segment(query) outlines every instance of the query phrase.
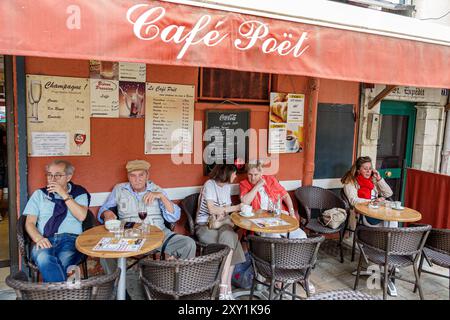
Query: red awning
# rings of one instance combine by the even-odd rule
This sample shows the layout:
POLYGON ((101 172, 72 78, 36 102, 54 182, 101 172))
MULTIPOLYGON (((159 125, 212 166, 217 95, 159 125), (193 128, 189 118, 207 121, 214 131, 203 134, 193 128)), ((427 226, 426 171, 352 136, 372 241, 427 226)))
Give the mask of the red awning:
POLYGON ((156 64, 214 67, 240 70, 301 75, 332 79, 374 83, 424 87, 450 88, 450 47, 441 45, 299 23, 291 22, 157 1, 107 0, 23 0, 9 1, 0 1, 0 54, 141 62, 156 64))

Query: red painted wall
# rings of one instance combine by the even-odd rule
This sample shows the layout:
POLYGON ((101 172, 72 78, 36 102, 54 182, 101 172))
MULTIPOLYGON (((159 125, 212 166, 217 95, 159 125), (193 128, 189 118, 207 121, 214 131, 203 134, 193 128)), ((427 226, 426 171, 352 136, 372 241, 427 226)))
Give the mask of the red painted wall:
MULTIPOLYGON (((110 191, 115 184, 126 180, 126 173, 124 167, 127 161, 133 159, 145 159, 151 163, 150 178, 164 188, 201 185, 206 179, 203 175, 203 166, 199 164, 194 164, 178 166, 172 163, 170 155, 144 155, 144 119, 119 119, 91 118, 91 155, 83 157, 78 156, 66 157, 76 168, 74 181, 86 187, 91 193, 110 191)), ((27 57, 25 67, 26 73, 72 77, 89 77, 89 62, 84 60, 73 60, 27 57)), ((147 65, 147 82, 186 84, 198 86, 199 68, 147 65)), ((321 80, 319 101, 329 103, 349 103, 357 105, 359 97, 359 84, 352 82, 321 80)), ((280 155, 280 167, 277 177, 281 180, 293 180, 302 179, 304 153, 280 155)), ((30 193, 46 183, 44 175, 45 165, 52 159, 48 157, 28 157, 28 185, 30 193)), ((299 76, 280 76, 276 77, 272 91, 306 93, 307 78, 299 76)), ((257 129, 268 129, 268 106, 239 104, 244 108, 251 109, 251 127, 257 129)), ((231 109, 236 107, 220 105, 216 103, 200 103, 196 101, 194 119, 204 121, 204 109, 212 108, 231 109)), ((305 109, 308 104, 308 96, 305 103, 305 109)))

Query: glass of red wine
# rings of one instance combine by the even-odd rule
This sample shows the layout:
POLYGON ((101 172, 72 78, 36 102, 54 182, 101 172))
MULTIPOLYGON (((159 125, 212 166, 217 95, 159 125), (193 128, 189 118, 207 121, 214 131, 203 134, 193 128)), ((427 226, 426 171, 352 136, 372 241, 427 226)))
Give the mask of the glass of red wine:
POLYGON ((138 203, 138 215, 142 222, 141 229, 143 233, 147 233, 147 225, 145 221, 145 220, 147 216, 147 207, 143 200, 138 203))

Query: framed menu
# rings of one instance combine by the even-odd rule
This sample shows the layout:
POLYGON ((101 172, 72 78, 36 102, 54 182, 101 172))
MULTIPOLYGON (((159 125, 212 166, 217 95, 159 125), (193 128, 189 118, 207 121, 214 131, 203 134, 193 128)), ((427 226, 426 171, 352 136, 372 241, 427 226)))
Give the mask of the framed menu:
POLYGON ((302 151, 304 147, 303 131, 304 121, 304 102, 305 98, 304 94, 297 94, 275 93, 271 92, 270 97, 269 135, 269 153, 296 153, 302 151))
POLYGON ((56 156, 79 155, 90 155, 90 93, 89 79, 34 75, 26 75, 27 116, 28 144, 28 156, 56 156))
POLYGON ((206 120, 204 167, 204 175, 208 175, 217 163, 230 164, 236 164, 239 173, 244 172, 245 168, 245 163, 248 162, 249 144, 249 140, 245 133, 249 130, 250 120, 250 110, 217 110, 206 110, 205 118, 206 120))
POLYGON ((186 154, 193 153, 194 108, 195 86, 191 85, 184 85, 153 83, 147 83, 146 89, 145 130, 145 154, 186 154))

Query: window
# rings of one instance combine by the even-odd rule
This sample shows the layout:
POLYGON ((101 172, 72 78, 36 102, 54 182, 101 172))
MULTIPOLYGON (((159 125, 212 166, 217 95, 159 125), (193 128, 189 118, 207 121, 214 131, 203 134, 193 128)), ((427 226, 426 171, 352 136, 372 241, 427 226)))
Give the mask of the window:
POLYGON ((257 102, 269 102, 270 80, 270 74, 265 73, 247 72, 222 69, 212 68, 201 68, 200 77, 200 89, 199 98, 202 100, 225 100, 257 102))

